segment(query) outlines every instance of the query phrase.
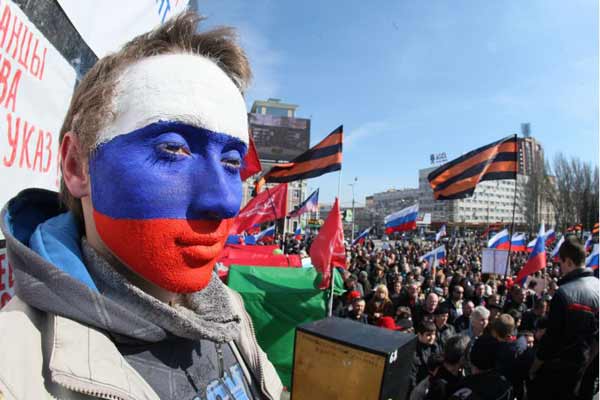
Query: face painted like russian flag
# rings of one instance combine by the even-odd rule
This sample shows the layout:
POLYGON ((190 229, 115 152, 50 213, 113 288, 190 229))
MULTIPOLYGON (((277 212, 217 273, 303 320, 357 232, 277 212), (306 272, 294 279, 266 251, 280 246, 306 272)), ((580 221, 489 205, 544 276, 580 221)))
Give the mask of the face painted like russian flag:
POLYGON ((90 172, 94 218, 97 232, 105 245, 118 259, 140 276, 169 291, 183 293, 201 290, 209 282, 213 267, 222 250, 234 218, 238 213, 242 197, 242 188, 239 172, 247 147, 247 117, 242 96, 231 80, 211 61, 198 56, 181 54, 152 57, 136 64, 124 73, 118 86, 115 104, 117 118, 99 137, 99 144, 90 157, 90 172))

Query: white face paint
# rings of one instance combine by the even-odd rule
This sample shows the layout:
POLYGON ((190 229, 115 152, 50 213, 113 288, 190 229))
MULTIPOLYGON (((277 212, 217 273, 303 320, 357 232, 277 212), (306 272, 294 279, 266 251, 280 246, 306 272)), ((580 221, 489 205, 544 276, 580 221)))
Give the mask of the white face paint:
POLYGON ((203 56, 181 53, 160 55, 146 58, 126 68, 117 83, 112 109, 116 118, 98 135, 96 145, 109 141, 119 135, 125 134, 158 121, 176 121, 215 132, 230 135, 248 144, 248 128, 245 102, 239 90, 230 78, 211 60, 203 56))

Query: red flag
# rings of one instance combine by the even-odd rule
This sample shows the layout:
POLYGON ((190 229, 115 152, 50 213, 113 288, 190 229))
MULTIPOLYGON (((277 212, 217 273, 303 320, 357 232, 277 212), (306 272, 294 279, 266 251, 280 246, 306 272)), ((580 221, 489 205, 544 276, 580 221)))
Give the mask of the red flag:
POLYGON ((243 166, 242 170, 240 172, 240 176, 243 182, 249 177, 257 173, 262 171, 262 168, 252 135, 250 135, 249 140, 249 146, 248 151, 244 159, 243 166))
POLYGON ((274 188, 265 190, 252 199, 239 213, 233 226, 229 234, 240 234, 254 225, 283 218, 287 215, 287 195, 288 191, 287 184, 280 184, 274 188))
POLYGON ((310 250, 310 257, 315 268, 322 274, 323 278, 321 282, 320 288, 324 289, 330 286, 331 270, 333 266, 337 266, 345 268, 345 252, 343 230, 342 222, 338 199, 336 198, 334 205, 318 234, 312 243, 310 250))

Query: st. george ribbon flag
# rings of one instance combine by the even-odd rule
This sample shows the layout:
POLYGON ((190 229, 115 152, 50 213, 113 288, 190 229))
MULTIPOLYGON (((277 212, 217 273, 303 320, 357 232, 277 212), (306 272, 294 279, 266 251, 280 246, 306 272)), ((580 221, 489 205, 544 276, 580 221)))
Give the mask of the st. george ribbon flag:
POLYGON ((317 212, 318 208, 319 189, 317 189, 301 204, 293 211, 289 215, 289 217, 298 217, 307 212, 317 212))
POLYGON ((499 250, 508 250, 510 245, 510 237, 507 229, 504 229, 493 236, 488 242, 488 248, 493 248, 499 250))
POLYGON ((536 239, 536 242, 526 263, 519 272, 515 281, 523 284, 526 277, 532 274, 541 270, 546 267, 545 237, 544 232, 544 224, 541 224, 538 235, 536 239))
POLYGON ((385 229, 385 233, 388 234, 395 232, 399 232, 408 231, 416 229, 416 222, 418 215, 418 204, 405 208, 399 211, 385 217, 384 220, 385 229))
POLYGON ((265 190, 252 199, 240 212, 236 218, 230 234, 239 234, 252 227, 253 225, 271 221, 285 217, 287 213, 287 197, 288 191, 287 184, 281 184, 274 188, 265 190))
POLYGON ((476 186, 479 182, 489 180, 516 179, 517 169, 517 135, 513 135, 479 148, 468 153, 439 167, 428 175, 428 179, 436 200, 445 200, 460 199, 472 196, 476 186))
POLYGON ((265 183, 274 182, 289 182, 317 177, 329 172, 341 170, 342 160, 343 126, 339 126, 319 143, 294 159, 288 163, 276 164, 261 178, 256 183, 257 192, 265 183))

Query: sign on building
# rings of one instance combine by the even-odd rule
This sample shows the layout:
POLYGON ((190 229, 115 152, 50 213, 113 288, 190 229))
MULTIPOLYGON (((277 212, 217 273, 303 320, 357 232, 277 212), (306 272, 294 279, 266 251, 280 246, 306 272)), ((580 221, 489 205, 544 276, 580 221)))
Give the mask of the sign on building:
POLYGON ((248 113, 249 125, 259 156, 261 160, 286 161, 290 161, 307 150, 310 145, 310 119, 299 118, 281 117, 265 114, 248 113))

